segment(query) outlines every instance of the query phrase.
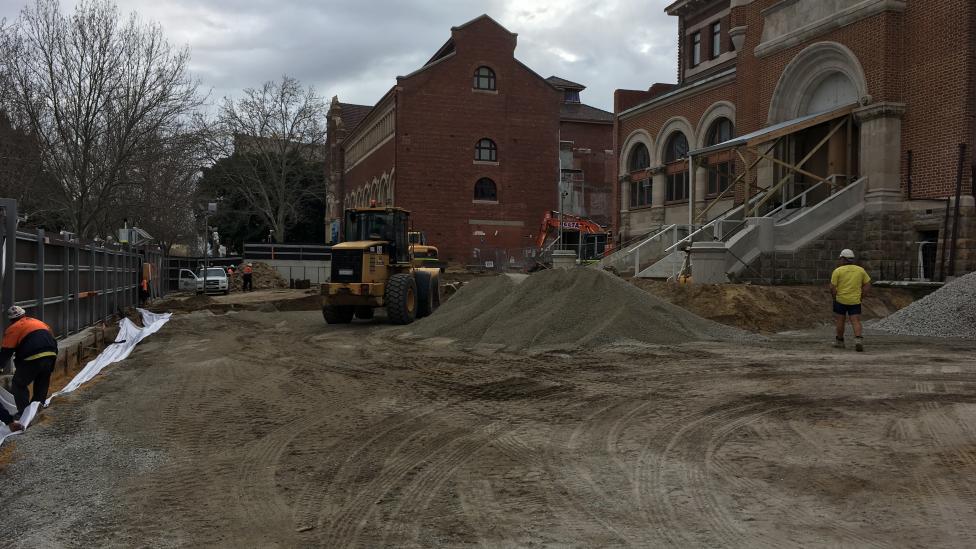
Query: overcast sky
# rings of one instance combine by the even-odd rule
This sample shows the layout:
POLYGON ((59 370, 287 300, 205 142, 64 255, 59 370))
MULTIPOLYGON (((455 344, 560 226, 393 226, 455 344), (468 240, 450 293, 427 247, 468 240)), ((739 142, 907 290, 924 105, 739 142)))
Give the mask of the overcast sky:
MULTIPOLYGON (((450 29, 485 12, 518 35, 517 57, 544 77, 554 74, 588 86, 582 97, 583 102, 612 111, 612 93, 615 88, 645 89, 653 82, 674 82, 676 71, 676 21, 662 12, 670 0, 146 0, 116 0, 122 11, 135 11, 146 18, 160 22, 173 43, 190 45, 193 69, 206 89, 212 89, 214 98, 236 94, 240 90, 288 74, 315 86, 319 94, 328 98, 336 94, 344 102, 374 104, 395 82, 395 77, 418 69, 450 36, 450 29)), ((0 17, 15 18, 25 0, 0 0, 0 17)), ((72 7, 75 0, 62 0, 64 5, 72 7)))

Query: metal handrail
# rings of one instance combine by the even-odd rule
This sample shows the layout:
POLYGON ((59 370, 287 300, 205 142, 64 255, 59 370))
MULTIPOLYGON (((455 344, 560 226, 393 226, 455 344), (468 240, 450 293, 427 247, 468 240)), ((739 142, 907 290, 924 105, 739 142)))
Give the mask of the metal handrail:
POLYGON ((836 175, 832 175, 806 190, 780 205, 765 215, 765 217, 770 217, 783 210, 790 204, 807 196, 807 194, 823 185, 832 179, 836 180, 836 175))
MULTIPOLYGON (((702 226, 681 240, 676 242, 670 247, 665 250, 665 254, 671 254, 680 244, 687 242, 694 242, 693 238, 698 234, 715 225, 719 222, 725 221, 732 212, 740 208, 746 208, 746 203, 738 206, 734 206, 721 214, 708 223, 702 226)), ((761 192, 750 199, 750 203, 759 198, 761 196, 761 192)))

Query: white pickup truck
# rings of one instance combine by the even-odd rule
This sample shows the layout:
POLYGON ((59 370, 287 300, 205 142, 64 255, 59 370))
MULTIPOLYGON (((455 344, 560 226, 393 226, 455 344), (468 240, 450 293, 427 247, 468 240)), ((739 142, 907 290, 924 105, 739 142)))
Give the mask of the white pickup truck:
POLYGON ((209 293, 218 293, 229 294, 229 280, 226 271, 221 267, 209 267, 206 272, 206 291, 204 288, 204 271, 202 269, 196 274, 188 269, 180 269, 179 288, 182 291, 194 291, 198 294, 209 293))

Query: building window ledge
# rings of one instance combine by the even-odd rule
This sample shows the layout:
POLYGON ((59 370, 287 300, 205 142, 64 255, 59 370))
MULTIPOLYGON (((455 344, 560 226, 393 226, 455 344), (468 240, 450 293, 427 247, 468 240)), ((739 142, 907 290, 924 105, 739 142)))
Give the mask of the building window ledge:
MULTIPOLYGON (((865 0, 848 8, 816 21, 778 36, 766 40, 754 48, 754 57, 761 58, 767 57, 777 52, 796 46, 828 32, 850 25, 864 19, 887 11, 904 12, 906 7, 906 0, 865 0)), ((773 13, 795 3, 795 0, 785 0, 766 9, 763 15, 767 18, 773 13)))
POLYGON ((628 211, 632 212, 637 211, 642 211, 651 209, 655 206, 653 204, 650 204, 646 205, 631 207, 628 211))
POLYGON ((473 163, 475 165, 499 166, 499 162, 497 161, 492 161, 474 160, 473 163))
POLYGON ((737 56, 737 51, 732 50, 725 52, 713 59, 705 60, 698 64, 686 70, 685 74, 685 78, 691 77, 736 58, 737 56))
POLYGON ((498 94, 498 90, 496 89, 493 90, 485 89, 472 88, 472 92, 477 93, 483 94, 496 95, 498 94))
POLYGON ((688 199, 681 199, 679 200, 675 200, 665 201, 665 206, 667 207, 679 205, 687 205, 688 203, 688 199))
POLYGON ((498 200, 493 201, 489 200, 475 200, 477 199, 473 200, 472 201, 473 204, 492 205, 499 204, 498 200))

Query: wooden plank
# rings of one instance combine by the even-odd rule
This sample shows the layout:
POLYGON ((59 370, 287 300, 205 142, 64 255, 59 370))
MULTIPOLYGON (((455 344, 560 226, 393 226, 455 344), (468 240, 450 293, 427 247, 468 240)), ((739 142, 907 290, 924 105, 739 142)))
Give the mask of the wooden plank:
POLYGON ((746 145, 748 147, 753 147, 762 143, 789 135, 817 125, 851 114, 856 106, 851 105, 815 117, 796 124, 785 127, 769 133, 758 136, 750 140, 746 145))

